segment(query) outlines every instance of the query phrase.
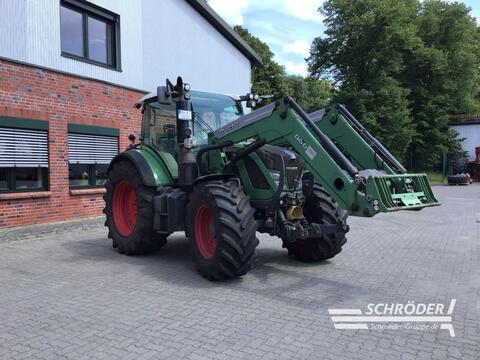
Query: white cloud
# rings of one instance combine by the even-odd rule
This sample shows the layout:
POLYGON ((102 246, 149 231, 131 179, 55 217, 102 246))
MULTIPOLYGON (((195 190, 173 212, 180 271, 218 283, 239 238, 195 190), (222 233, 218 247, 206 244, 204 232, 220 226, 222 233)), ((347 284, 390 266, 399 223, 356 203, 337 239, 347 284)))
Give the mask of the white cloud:
POLYGON ((218 0, 211 0, 207 2, 225 21, 231 25, 243 25, 244 21, 243 17, 243 13, 250 5, 250 0, 236 0, 232 1, 218 0))
POLYGON ((259 21, 254 18, 253 19, 249 21, 249 24, 254 27, 264 30, 267 32, 271 33, 275 33, 277 31, 272 23, 268 23, 264 21, 259 21))
POLYGON ((278 37, 269 35, 262 35, 261 38, 261 40, 265 42, 271 47, 273 46, 271 45, 275 45, 281 48, 283 47, 285 43, 284 40, 278 37))
POLYGON ((285 66, 286 71, 288 74, 304 76, 308 75, 308 70, 307 65, 305 62, 299 63, 295 63, 291 61, 286 61, 282 64, 285 66))
POLYGON ((296 40, 296 41, 289 43, 285 44, 283 48, 284 53, 291 53, 300 55, 305 58, 310 56, 310 44, 305 40, 296 40))
POLYGON ((287 10, 289 14, 303 20, 309 20, 321 23, 324 19, 323 15, 318 12, 318 8, 323 4, 323 0, 282 0, 283 4, 287 10))

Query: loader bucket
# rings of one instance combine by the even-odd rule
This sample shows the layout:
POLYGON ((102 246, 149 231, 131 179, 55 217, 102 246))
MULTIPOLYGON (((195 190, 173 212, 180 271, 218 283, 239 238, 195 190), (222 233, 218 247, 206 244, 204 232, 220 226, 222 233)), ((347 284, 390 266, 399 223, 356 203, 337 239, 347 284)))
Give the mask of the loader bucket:
POLYGON ((426 174, 397 174, 393 175, 368 176, 366 186, 367 194, 378 199, 378 212, 388 212, 400 210, 419 210, 426 207, 441 205, 434 196, 428 180, 426 174))

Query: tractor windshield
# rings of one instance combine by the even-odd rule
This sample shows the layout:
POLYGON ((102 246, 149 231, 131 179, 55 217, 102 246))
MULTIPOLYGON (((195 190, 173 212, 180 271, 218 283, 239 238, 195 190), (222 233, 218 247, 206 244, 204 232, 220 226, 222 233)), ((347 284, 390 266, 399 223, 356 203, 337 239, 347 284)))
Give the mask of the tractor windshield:
POLYGON ((217 94, 195 91, 191 91, 191 98, 194 115, 194 136, 196 144, 203 144, 207 143, 207 134, 236 119, 243 114, 241 105, 231 97, 225 95, 217 94))
MULTIPOLYGON (((225 95, 195 91, 191 91, 191 100, 194 116, 194 142, 198 145, 206 144, 208 141, 207 137, 208 133, 236 119, 243 114, 241 102, 236 100, 229 96, 225 95)), ((159 102, 149 102, 145 107, 145 111, 143 112, 142 131, 141 135, 145 142, 162 150, 175 154, 176 144, 174 133, 175 133, 176 115, 176 107, 174 102, 168 105, 157 103, 159 102)))

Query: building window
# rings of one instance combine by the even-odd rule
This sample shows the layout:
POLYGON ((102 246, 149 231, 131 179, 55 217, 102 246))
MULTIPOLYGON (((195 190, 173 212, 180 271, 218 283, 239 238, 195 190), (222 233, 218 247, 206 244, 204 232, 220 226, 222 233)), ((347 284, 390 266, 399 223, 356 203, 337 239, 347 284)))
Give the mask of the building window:
POLYGON ((100 8, 92 4, 77 0, 62 0, 60 9, 61 29, 61 43, 62 55, 68 57, 120 70, 119 16, 106 10, 100 8))
MULTIPOLYGON (((104 185, 107 177, 107 172, 110 162, 118 153, 118 136, 100 135, 96 135, 89 133, 75 133, 69 132, 68 136, 69 166, 69 175, 70 187, 74 188, 81 187, 99 187, 104 185)), ((91 132, 95 132, 95 127, 91 127, 91 132)))
MULTIPOLYGON (((0 127, 0 192, 30 191, 47 190, 48 166, 48 132, 43 130, 20 129, 4 127, 0 127)), ((20 122, 26 120, 17 119, 20 122)), ((13 118, 11 121, 16 122, 13 118)))

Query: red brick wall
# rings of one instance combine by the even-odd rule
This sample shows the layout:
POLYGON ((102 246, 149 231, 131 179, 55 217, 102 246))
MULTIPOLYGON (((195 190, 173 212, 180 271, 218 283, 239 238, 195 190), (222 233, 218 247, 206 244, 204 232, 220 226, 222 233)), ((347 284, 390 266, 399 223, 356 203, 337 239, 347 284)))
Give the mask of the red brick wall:
POLYGON ((77 190, 73 195, 69 189, 68 166, 67 131, 68 123, 120 128, 120 151, 127 146, 127 136, 131 133, 138 134, 140 127, 141 113, 133 106, 144 93, 85 79, 0 60, 0 115, 49 121, 49 191, 39 193, 20 193, 0 194, 0 227, 41 223, 101 215, 103 207, 102 190, 77 190))

